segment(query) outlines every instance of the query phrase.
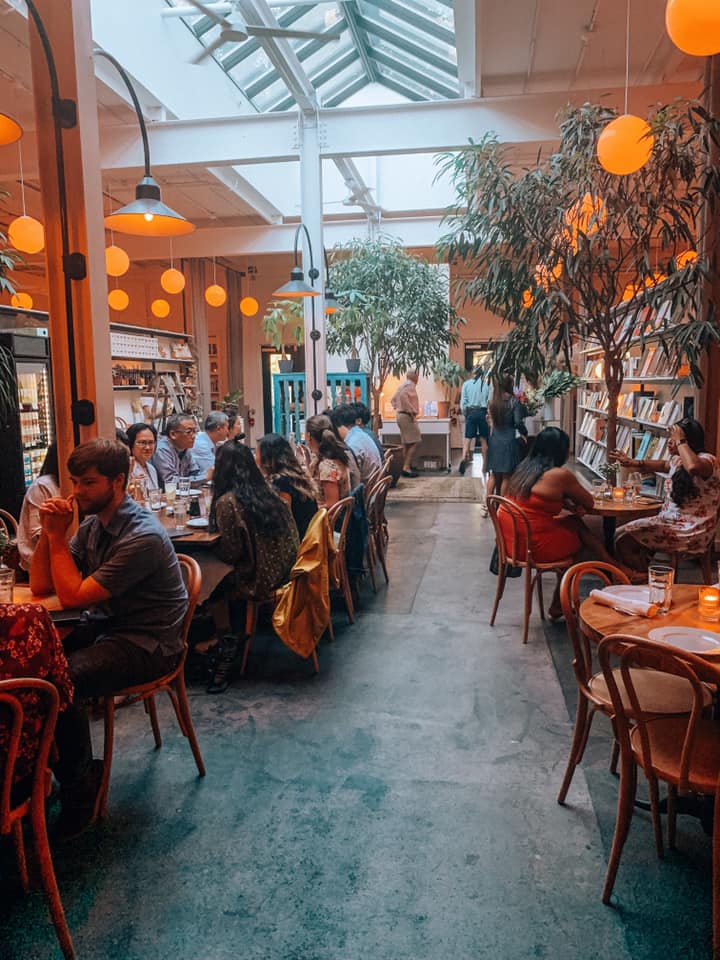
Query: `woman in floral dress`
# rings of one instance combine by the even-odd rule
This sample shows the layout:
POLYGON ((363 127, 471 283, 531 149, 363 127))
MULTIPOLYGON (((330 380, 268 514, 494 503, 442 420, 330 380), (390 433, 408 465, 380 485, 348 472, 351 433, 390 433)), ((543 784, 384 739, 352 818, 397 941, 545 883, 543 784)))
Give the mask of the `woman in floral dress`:
POLYGON ((350 472, 350 452, 344 442, 338 438, 333 430, 330 418, 325 415, 316 415, 309 418, 306 424, 306 434, 308 445, 314 456, 311 466, 311 474, 317 485, 319 492, 318 504, 327 508, 349 495, 351 487, 350 472))
POLYGON ((645 569, 655 552, 676 552, 688 554, 702 553, 712 541, 715 533, 720 505, 720 462, 705 450, 704 430, 697 420, 686 418, 670 428, 669 460, 651 461, 630 459, 620 451, 613 451, 612 455, 621 465, 644 472, 670 473, 669 494, 659 514, 654 517, 632 521, 621 527, 616 536, 616 553, 621 561, 637 569, 645 569))

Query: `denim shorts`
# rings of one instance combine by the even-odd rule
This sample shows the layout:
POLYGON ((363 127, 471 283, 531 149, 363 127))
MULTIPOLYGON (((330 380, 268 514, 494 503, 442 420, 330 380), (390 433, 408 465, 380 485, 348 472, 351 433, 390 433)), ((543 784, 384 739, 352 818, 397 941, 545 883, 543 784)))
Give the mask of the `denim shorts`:
POLYGON ((469 407, 465 417, 465 430, 464 435, 466 439, 473 439, 479 436, 482 439, 487 439, 489 435, 487 420, 487 408, 483 407, 469 407))

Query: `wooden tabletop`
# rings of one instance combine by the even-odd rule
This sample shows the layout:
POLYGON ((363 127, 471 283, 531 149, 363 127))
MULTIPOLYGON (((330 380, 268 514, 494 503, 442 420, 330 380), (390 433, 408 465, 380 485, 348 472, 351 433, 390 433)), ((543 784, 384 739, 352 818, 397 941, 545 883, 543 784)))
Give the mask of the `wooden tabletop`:
MULTIPOLYGON (((624 633, 646 638, 651 630, 661 627, 673 627, 682 626, 701 629, 705 632, 718 633, 718 647, 720 648, 720 622, 710 622, 699 617, 697 607, 699 584, 674 584, 671 609, 666 615, 660 615, 650 618, 632 616, 596 602, 591 597, 584 600, 580 606, 578 614, 580 630, 596 643, 612 633, 624 633)), ((720 656, 720 650, 717 654, 713 653, 701 654, 709 659, 718 660, 720 656)))
POLYGON ((662 507, 662 502, 641 497, 632 502, 620 501, 615 501, 608 499, 601 501, 594 501, 591 513, 598 516, 609 517, 625 521, 658 515, 662 507))
POLYGON ((27 603, 39 604, 49 611, 59 611, 63 609, 58 597, 54 594, 39 596, 33 594, 29 585, 23 584, 15 584, 13 592, 13 602, 18 604, 27 603))
POLYGON ((218 532, 209 532, 207 527, 201 528, 185 527, 183 532, 176 529, 174 516, 166 516, 165 508, 159 511, 153 511, 154 515, 171 536, 172 541, 174 545, 193 545, 205 547, 211 547, 220 540, 221 536, 218 532))

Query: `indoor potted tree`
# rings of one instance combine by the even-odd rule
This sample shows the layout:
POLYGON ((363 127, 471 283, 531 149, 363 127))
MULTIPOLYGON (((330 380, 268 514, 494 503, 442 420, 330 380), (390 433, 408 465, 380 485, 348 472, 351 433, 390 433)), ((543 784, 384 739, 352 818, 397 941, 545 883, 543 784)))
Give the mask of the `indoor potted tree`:
POLYGON ((467 371, 456 361, 444 358, 433 365, 434 380, 442 385, 444 394, 444 399, 438 402, 438 418, 448 418, 454 394, 462 385, 464 380, 467 376, 467 371))
POLYGON ((304 343, 304 314, 302 300, 281 299, 270 303, 262 321, 263 330, 273 346, 282 356, 279 364, 281 372, 291 372, 293 367, 292 351, 304 343))

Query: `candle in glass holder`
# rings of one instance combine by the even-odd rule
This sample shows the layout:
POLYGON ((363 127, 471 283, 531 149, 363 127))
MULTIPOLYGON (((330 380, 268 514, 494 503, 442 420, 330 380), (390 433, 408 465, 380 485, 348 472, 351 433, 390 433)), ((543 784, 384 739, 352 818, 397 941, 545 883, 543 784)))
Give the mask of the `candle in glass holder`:
POLYGON ((612 487, 612 498, 614 502, 622 502, 625 497, 625 491, 623 487, 612 487))
POLYGON ((701 619, 709 621, 720 621, 720 589, 711 586, 699 587, 698 596, 698 612, 701 619))

